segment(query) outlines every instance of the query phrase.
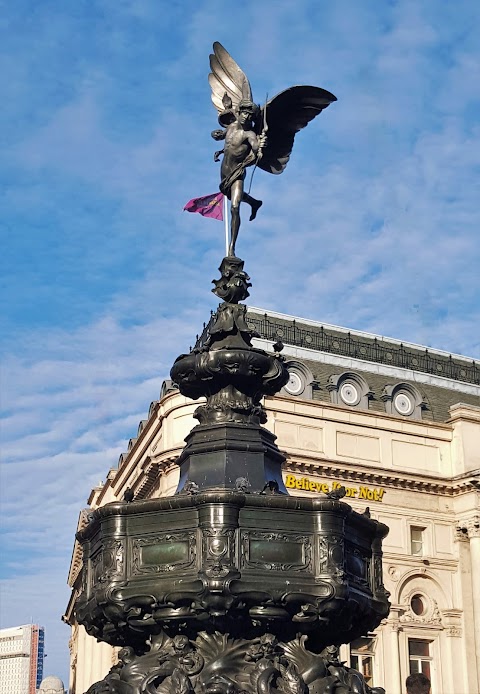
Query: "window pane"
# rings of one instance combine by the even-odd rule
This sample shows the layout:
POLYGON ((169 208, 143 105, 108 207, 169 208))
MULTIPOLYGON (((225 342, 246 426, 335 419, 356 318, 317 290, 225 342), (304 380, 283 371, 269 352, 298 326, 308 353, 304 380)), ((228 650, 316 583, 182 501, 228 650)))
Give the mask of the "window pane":
POLYGON ((368 680, 372 677, 372 658, 370 657, 364 657, 362 662, 363 668, 363 673, 364 677, 368 680))
POLYGON ((419 661, 415 660, 411 660, 410 663, 410 674, 417 674, 419 671, 419 661))
POLYGON ((374 649, 374 638, 365 637, 361 637, 351 642, 350 647, 350 651, 358 653, 373 653, 374 649))
POLYGON ((418 542, 412 541, 411 550, 411 554, 415 556, 423 555, 422 554, 423 547, 421 541, 420 543, 418 542))
POLYGON ((430 681, 431 679, 430 662, 428 661, 421 661, 421 665, 422 673, 427 676, 430 681))
POLYGON ((410 656, 423 656, 429 657, 430 654, 429 649, 429 642, 424 640, 409 639, 409 652, 410 656))
POLYGON ((351 655, 350 661, 351 663, 351 667, 356 670, 358 670, 359 669, 358 656, 354 655, 351 655))
POLYGON ((410 529, 410 535, 411 553, 416 556, 421 555, 423 550, 424 528, 416 527, 412 526, 410 529))
POLYGON ((416 615, 420 615, 424 614, 425 610, 425 606, 424 601, 421 595, 417 594, 412 597, 411 602, 411 609, 416 615))

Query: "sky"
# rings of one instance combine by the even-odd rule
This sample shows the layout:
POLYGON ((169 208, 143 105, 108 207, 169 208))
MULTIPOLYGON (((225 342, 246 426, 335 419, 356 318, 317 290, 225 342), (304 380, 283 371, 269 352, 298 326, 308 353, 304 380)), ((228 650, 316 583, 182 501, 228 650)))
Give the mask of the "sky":
POLYGON ((91 490, 117 462, 159 391, 177 354, 187 351, 217 302, 209 289, 225 250, 223 224, 181 210, 189 199, 217 191, 220 166, 212 161, 218 145, 209 135, 218 126, 207 80, 212 42, 218 39, 248 74, 257 104, 293 84, 313 84, 333 92, 339 99, 297 136, 291 160, 281 177, 256 171, 251 193, 265 201, 256 221, 242 224, 237 249, 252 280, 251 305, 413 342, 476 358, 480 357, 480 206, 480 3, 470 0, 444 4, 435 0, 291 0, 226 2, 217 0, 42 0, 0 0, 0 201, 1 265, 2 547, 1 627, 33 622, 46 626, 46 672, 68 680, 68 629, 60 620, 70 596, 66 583, 77 520, 91 490))

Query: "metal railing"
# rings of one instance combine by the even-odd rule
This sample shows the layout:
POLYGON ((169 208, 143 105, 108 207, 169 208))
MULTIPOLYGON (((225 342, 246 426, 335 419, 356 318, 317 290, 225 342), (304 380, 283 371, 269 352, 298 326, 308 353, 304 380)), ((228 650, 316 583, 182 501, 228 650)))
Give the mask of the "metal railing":
MULTIPOLYGON (((440 376, 467 383, 480 384, 480 365, 473 361, 460 361, 451 356, 444 356, 433 354, 427 350, 415 350, 402 344, 398 345, 374 338, 369 340, 356 336, 334 332, 323 327, 311 328, 297 324, 295 320, 289 323, 276 320, 265 314, 261 317, 257 314, 247 313, 247 321, 252 330, 256 331, 262 339, 275 341, 280 340, 286 344, 358 359, 440 376)), ((197 339, 196 347, 201 348, 206 339, 211 319, 197 339)))

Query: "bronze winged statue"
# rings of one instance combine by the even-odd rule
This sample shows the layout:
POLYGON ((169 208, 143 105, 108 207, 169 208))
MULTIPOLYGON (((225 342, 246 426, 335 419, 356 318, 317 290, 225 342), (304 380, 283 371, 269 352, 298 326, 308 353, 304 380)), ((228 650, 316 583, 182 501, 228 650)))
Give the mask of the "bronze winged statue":
POLYGON ((235 257, 235 246, 240 226, 240 202, 247 202, 251 207, 250 221, 254 219, 262 203, 243 190, 247 166, 256 166, 272 174, 281 174, 288 163, 296 134, 330 104, 336 100, 335 96, 326 90, 312 86, 293 86, 280 93, 260 107, 254 103, 250 83, 245 74, 221 44, 216 41, 213 45, 214 53, 210 55, 210 67, 209 82, 212 92, 211 98, 219 114, 218 120, 222 128, 212 131, 212 137, 216 140, 225 140, 224 149, 216 152, 214 158, 217 162, 222 154, 220 191, 231 201, 231 237, 228 254, 235 257))

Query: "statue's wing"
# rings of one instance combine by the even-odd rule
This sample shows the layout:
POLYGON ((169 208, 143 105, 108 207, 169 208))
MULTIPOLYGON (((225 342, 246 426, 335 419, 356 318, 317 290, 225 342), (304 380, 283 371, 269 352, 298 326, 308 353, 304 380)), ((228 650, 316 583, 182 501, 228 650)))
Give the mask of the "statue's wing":
POLYGON ((239 103, 242 99, 252 100, 251 86, 245 74, 221 44, 216 41, 213 45, 214 53, 210 55, 210 62, 211 72, 208 78, 212 93, 211 97, 214 105, 219 113, 225 110, 226 106, 223 100, 226 93, 231 98, 233 110, 237 108, 239 103))
POLYGON ((262 156, 258 164, 259 168, 274 174, 281 174, 288 163, 294 142, 295 134, 303 128, 331 103, 337 100, 333 94, 321 88, 310 86, 293 86, 271 99, 262 110, 262 121, 268 125, 267 144, 263 151, 262 156))

